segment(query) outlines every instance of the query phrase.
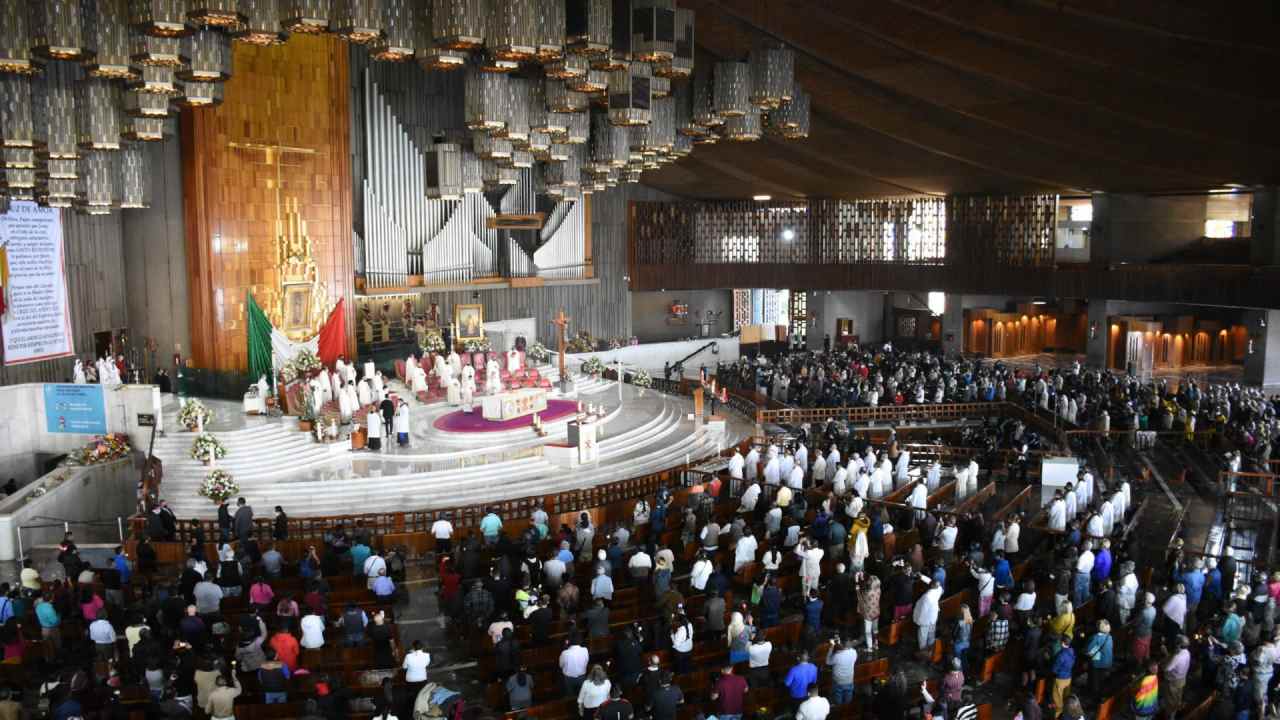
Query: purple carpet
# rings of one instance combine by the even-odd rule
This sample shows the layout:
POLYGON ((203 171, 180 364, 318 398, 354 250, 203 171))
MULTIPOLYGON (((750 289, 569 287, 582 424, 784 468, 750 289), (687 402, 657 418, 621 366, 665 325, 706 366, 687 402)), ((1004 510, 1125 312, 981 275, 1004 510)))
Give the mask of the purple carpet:
MULTIPOLYGON (((433 424, 436 429, 448 432, 460 432, 479 433, 511 430, 532 425, 532 414, 504 421, 491 421, 483 418, 480 405, 477 403, 472 413, 466 413, 460 410, 448 413, 436 419, 433 424)), ((577 413, 577 401, 550 399, 547 408, 539 413, 543 422, 548 423, 577 413)))

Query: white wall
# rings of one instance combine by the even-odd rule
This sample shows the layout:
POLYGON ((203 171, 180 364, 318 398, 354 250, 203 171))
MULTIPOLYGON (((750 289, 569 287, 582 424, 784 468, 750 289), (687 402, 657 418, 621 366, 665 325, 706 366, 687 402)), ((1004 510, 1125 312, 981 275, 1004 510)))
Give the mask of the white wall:
POLYGON ((824 335, 830 334, 834 344, 836 336, 836 321, 840 318, 853 319, 853 334, 857 335, 863 343, 880 341, 884 336, 884 317, 885 295, 879 291, 811 291, 808 301, 810 311, 815 317, 815 325, 809 329, 808 342, 810 348, 818 349, 822 347, 824 335))
POLYGON ((23 547, 27 549, 36 544, 55 544, 61 540, 63 529, 57 522, 69 522, 79 543, 114 542, 119 539, 117 517, 126 519, 136 510, 136 489, 137 473, 129 459, 85 467, 60 468, 25 488, 19 494, 0 500, 0 561, 18 559, 18 528, 23 525, 51 525, 51 527, 32 528, 24 532, 22 538, 23 547), (39 487, 47 488, 45 494, 35 498, 30 495, 39 487), (92 527, 76 523, 103 523, 92 527))
MULTIPOLYGON (((93 438, 92 434, 52 433, 46 431, 43 384, 23 384, 0 387, 0 436, 8 441, 0 457, 1 462, 6 456, 39 453, 65 453, 84 446, 93 438)), ((137 426, 137 413, 147 413, 155 415, 157 423, 161 423, 161 400, 158 387, 151 385, 123 385, 104 388, 104 403, 108 432, 123 432, 129 435, 134 447, 143 449, 150 438, 150 428, 137 426)))

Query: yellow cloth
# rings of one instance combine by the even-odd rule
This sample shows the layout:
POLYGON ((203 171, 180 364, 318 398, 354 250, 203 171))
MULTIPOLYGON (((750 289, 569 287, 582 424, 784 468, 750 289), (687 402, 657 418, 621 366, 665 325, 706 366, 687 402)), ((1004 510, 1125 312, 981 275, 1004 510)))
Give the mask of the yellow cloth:
POLYGON ((1069 637, 1073 634, 1075 618, 1073 613, 1061 613, 1053 618, 1049 625, 1050 632, 1055 635, 1069 637))

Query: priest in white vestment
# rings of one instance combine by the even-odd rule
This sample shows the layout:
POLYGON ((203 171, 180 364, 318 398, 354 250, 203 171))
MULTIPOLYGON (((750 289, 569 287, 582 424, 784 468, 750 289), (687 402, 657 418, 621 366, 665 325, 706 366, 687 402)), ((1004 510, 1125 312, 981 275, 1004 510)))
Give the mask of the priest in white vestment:
POLYGON ((490 395, 497 395, 502 389, 500 370, 497 360, 491 357, 486 364, 486 371, 485 386, 486 392, 490 395))
POLYGON ((1065 531, 1067 522, 1066 507, 1064 499, 1058 494, 1053 500, 1050 505, 1048 513, 1048 525, 1051 530, 1060 531, 1065 531))
POLYGON ((760 454, 759 449, 753 445, 749 451, 745 459, 744 469, 745 479, 749 482, 753 482, 757 479, 760 454))
POLYGON ((941 476, 941 466, 939 461, 935 460, 930 466, 927 474, 926 485, 929 493, 935 492, 939 487, 941 476))
POLYGON ((73 373, 73 382, 76 384, 86 384, 86 377, 84 367, 82 362, 78 357, 75 362, 73 373))
POLYGON ((451 381, 457 376, 453 373, 452 367, 441 356, 437 355, 435 361, 435 366, 434 370, 438 381, 438 386, 443 389, 447 389, 451 385, 451 381))
POLYGON ((731 477, 735 478, 740 480, 744 478, 744 473, 745 461, 740 451, 736 450, 728 463, 728 471, 731 477))
POLYGON ((455 376, 462 377, 462 366, 460 358, 456 351, 451 351, 447 358, 447 362, 455 376))
POLYGON ((428 392, 429 388, 425 371, 420 367, 415 367, 409 377, 409 384, 411 390, 415 395, 420 392, 428 392))
POLYGON ((907 482, 908 478, 910 455, 908 451, 903 450, 899 454, 897 461, 895 470, 896 472, 895 487, 901 487, 907 482))
POLYGON ((469 366, 464 367, 463 379, 461 386, 461 399, 464 412, 472 412, 474 408, 474 398, 476 391, 476 386, 474 378, 474 370, 469 366), (465 370, 472 370, 472 373, 466 373, 465 370))
POLYGON ((446 388, 446 397, 447 401, 450 405, 457 406, 461 405, 462 401, 461 392, 461 382, 456 378, 451 377, 448 381, 446 388))
POLYGON ((807 474, 809 470, 809 460, 807 447, 802 442, 795 452, 795 463, 807 474))
POLYGON ((370 360, 364 363, 362 373, 364 379, 372 379, 377 371, 374 363, 370 360))
POLYGON ((780 485, 780 462, 778 457, 774 455, 769 460, 764 469, 765 483, 769 485, 776 486, 780 485))
POLYGON ((917 525, 924 521, 927 510, 927 503, 928 491, 924 484, 920 483, 916 483, 913 487, 908 500, 908 504, 915 510, 914 515, 914 520, 917 525))
POLYGON ((345 387, 340 386, 337 392, 338 406, 341 419, 344 424, 350 422, 353 413, 355 408, 352 405, 350 395, 345 387))
POLYGON ((835 472, 840 463, 841 457, 839 450, 834 444, 831 449, 826 458, 826 469, 824 481, 828 483, 834 479, 835 472))
POLYGON ((520 359, 519 352, 515 348, 506 353, 507 369, 509 373, 514 373, 520 369, 520 359))
POLYGON ((372 404, 373 400, 373 395, 369 379, 362 379, 357 385, 357 394, 359 402, 362 407, 366 407, 372 404))

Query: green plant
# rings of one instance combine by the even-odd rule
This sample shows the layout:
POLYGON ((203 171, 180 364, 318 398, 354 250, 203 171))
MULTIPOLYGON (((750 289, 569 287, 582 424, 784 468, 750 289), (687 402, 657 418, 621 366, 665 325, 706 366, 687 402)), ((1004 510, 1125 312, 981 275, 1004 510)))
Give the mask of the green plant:
POLYGON ((604 373, 606 368, 603 362, 596 356, 592 356, 582 364, 581 369, 584 374, 593 375, 599 375, 604 373))

